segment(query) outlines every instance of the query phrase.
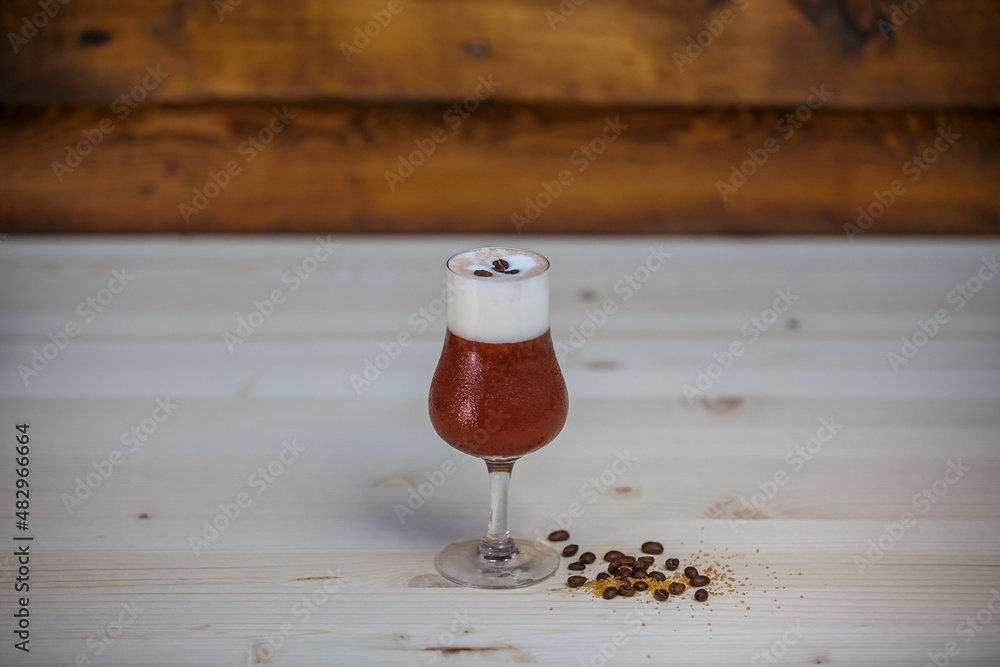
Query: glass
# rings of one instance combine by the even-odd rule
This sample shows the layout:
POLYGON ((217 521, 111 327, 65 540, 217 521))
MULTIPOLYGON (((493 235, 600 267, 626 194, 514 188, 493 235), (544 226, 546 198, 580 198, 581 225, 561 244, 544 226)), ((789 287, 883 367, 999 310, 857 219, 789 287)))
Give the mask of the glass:
POLYGON ((550 443, 562 429, 568 413, 568 394, 556 357, 549 327, 548 260, 536 253, 520 249, 491 247, 473 249, 454 256, 447 261, 448 325, 443 348, 429 391, 429 416, 439 437, 456 449, 485 460, 490 481, 490 516, 485 538, 455 542, 439 553, 434 562, 441 575, 459 584, 480 588, 503 589, 533 585, 550 577, 559 566, 559 555, 545 543, 511 538, 508 528, 507 510, 510 475, 515 460, 550 443))

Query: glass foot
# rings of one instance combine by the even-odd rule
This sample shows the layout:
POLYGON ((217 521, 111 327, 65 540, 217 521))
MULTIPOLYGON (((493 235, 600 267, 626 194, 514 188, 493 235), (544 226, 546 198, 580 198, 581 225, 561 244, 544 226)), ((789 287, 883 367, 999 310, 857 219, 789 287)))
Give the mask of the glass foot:
POLYGON ((515 539, 517 551, 514 555, 504 560, 487 560, 479 554, 480 538, 452 543, 439 553, 435 559, 435 565, 440 574, 453 582, 470 587, 488 589, 507 589, 525 587, 539 583, 552 576, 558 568, 560 557, 554 549, 544 543, 515 539))

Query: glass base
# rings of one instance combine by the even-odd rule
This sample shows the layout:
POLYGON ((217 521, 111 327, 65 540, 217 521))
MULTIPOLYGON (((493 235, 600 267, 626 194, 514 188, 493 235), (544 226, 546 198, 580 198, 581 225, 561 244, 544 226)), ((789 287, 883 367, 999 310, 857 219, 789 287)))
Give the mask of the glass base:
POLYGON ((544 543, 515 539, 517 553, 504 560, 488 560, 479 554, 481 538, 451 543, 435 557, 435 566, 442 576, 456 583, 470 587, 486 589, 507 589, 525 587, 539 583, 554 575, 561 559, 555 550, 544 543))

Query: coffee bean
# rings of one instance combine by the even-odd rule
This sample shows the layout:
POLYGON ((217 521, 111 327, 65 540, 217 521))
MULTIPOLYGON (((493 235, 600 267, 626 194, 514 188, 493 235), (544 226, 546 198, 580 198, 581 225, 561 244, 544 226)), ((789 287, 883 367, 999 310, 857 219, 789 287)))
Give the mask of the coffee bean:
POLYGON ((632 556, 628 555, 623 555, 620 559, 623 565, 631 565, 636 562, 636 558, 632 556))
POLYGON ((625 597, 631 597, 635 595, 636 589, 632 585, 626 584, 622 584, 618 589, 619 594, 625 597))
POLYGON ((579 556, 579 560, 584 563, 589 564, 596 562, 596 555, 592 552, 585 552, 579 556))
POLYGON ((697 601, 701 602, 705 602, 709 596, 708 592, 704 589, 700 589, 696 591, 694 596, 697 601))
POLYGON ((663 553, 664 550, 663 545, 657 542, 650 541, 645 543, 641 546, 641 550, 643 553, 657 555, 663 553))
POLYGON ((606 570, 611 574, 615 574, 622 566, 621 561, 616 559, 611 562, 606 570))
POLYGON ((632 576, 632 571, 630 567, 626 566, 623 566, 617 570, 616 574, 619 578, 632 576))
POLYGON ((670 594, 675 595, 679 595, 683 593, 686 587, 683 583, 677 582, 673 582, 668 586, 668 590, 670 594))
POLYGON ((633 578, 642 579, 647 578, 648 574, 646 570, 640 568, 633 570, 631 575, 633 578))
POLYGON ((642 581, 638 581, 632 584, 633 588, 637 591, 644 591, 649 588, 648 584, 642 581))
POLYGON ((666 580, 666 576, 662 572, 654 571, 648 575, 649 578, 661 582, 666 580))
POLYGON ((577 553, 579 546, 575 544, 570 544, 563 548, 562 553, 562 557, 571 557, 577 553))
POLYGON ((668 571, 672 571, 676 570, 679 566, 679 560, 675 558, 670 558, 665 561, 665 567, 668 571))
POLYGON ((690 579, 699 575, 698 570, 694 567, 688 565, 683 572, 685 577, 690 579))
POLYGON ((608 573, 604 572, 601 572, 596 575, 596 580, 606 580, 611 578, 611 577, 608 573))
POLYGON ((690 579, 690 584, 692 587, 699 588, 706 586, 710 583, 710 578, 704 575, 698 575, 690 579))
POLYGON ((568 532, 564 530, 560 530, 552 532, 548 536, 548 540, 555 542, 568 540, 570 536, 568 532))
POLYGON ((492 265, 496 271, 501 272, 506 271, 510 266, 506 260, 502 259, 497 259, 493 261, 492 265))
POLYGON ((612 562, 620 559, 624 555, 622 552, 615 550, 609 550, 604 556, 604 561, 612 562))
POLYGON ((614 598, 618 595, 619 591, 616 587, 610 587, 605 589, 602 596, 605 600, 610 600, 614 598))
POLYGON ((568 569, 572 571, 580 571, 585 569, 586 565, 578 561, 568 564, 568 569))
POLYGON ((509 274, 512 275, 520 273, 518 269, 513 269, 511 270, 504 271, 505 274, 509 274))
POLYGON ((571 576, 567 579, 567 584, 571 587, 579 587, 583 585, 587 582, 587 578, 579 575, 571 576))
POLYGON ((667 590, 661 589, 657 589, 653 594, 655 599, 659 601, 665 601, 669 599, 669 594, 667 590))
POLYGON ((636 563, 642 565, 643 569, 647 569, 652 566, 654 562, 654 558, 650 556, 645 556, 637 558, 636 563))
POLYGON ((482 277, 490 277, 494 275, 494 274, 486 270, 476 270, 475 272, 474 270, 474 275, 482 277))

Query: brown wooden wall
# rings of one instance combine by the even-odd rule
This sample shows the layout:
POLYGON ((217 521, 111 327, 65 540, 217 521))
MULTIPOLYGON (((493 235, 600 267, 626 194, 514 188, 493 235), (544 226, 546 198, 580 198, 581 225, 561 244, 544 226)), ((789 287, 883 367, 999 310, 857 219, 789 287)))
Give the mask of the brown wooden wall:
POLYGON ((351 231, 842 233, 867 208, 866 233, 995 234, 1000 228, 1000 9, 997 0, 721 0, 350 0, 150 0, 0 1, 0 114, 0 225, 7 231, 351 231), (420 165, 400 167, 400 155, 420 165))

